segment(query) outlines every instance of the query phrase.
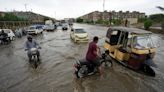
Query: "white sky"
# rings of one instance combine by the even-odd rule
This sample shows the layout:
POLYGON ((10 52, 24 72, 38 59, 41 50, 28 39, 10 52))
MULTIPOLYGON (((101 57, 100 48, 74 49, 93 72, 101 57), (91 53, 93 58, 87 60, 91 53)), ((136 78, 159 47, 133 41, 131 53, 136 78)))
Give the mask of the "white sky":
MULTIPOLYGON (((0 11, 10 11, 12 10, 25 11, 25 4, 27 4, 27 10, 29 11, 33 10, 31 11, 42 14, 48 16, 53 17, 57 19, 70 18, 75 18, 93 11, 99 10, 97 11, 103 11, 103 0, 0 0, 0 11)), ((113 10, 118 11, 120 10, 125 11, 129 10, 130 11, 137 11, 144 12, 149 15, 150 14, 158 13, 162 13, 160 10, 155 7, 158 6, 163 6, 164 8, 164 0, 105 0, 105 10, 113 10)))

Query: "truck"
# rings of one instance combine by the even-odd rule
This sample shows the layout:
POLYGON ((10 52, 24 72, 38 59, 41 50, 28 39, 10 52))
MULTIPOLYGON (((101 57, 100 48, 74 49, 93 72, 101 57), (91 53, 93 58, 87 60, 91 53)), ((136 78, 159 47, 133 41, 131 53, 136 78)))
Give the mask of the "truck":
POLYGON ((52 20, 46 20, 45 23, 44 30, 49 31, 54 31, 56 28, 56 26, 54 25, 52 20))

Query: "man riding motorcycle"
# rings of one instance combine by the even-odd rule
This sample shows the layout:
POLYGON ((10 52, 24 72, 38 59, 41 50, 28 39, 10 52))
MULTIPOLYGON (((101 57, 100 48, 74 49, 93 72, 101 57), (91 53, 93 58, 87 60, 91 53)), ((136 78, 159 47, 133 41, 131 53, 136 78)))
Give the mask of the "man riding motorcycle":
POLYGON ((87 61, 95 66, 97 66, 99 71, 100 75, 102 75, 102 69, 100 61, 100 54, 99 53, 100 49, 97 45, 99 39, 96 35, 93 39, 93 41, 89 43, 88 52, 87 50, 86 59, 87 61))
MULTIPOLYGON (((27 54, 29 58, 29 60, 30 62, 32 58, 32 54, 30 50, 32 48, 41 48, 37 42, 32 38, 33 37, 29 35, 28 37, 27 35, 27 41, 25 43, 25 51, 27 51, 27 54)), ((40 53, 41 52, 37 51, 38 62, 40 59, 40 57, 39 59, 40 55, 40 53)))
POLYGON ((5 30, 2 30, 0 36, 0 40, 2 40, 4 42, 8 42, 7 37, 8 39, 8 34, 3 31, 5 30))

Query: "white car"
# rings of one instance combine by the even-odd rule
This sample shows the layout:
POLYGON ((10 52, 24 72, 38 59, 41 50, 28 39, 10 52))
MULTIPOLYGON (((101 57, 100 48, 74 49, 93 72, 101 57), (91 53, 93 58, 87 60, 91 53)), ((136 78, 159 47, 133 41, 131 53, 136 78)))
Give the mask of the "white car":
POLYGON ((71 29, 70 39, 71 38, 74 42, 88 42, 89 39, 88 34, 88 33, 84 31, 85 30, 81 28, 77 28, 75 29, 71 29))
POLYGON ((62 30, 68 30, 69 26, 67 23, 63 23, 65 24, 62 24, 62 30))
POLYGON ((0 29, 0 34, 2 30, 5 30, 3 31, 9 35, 7 36, 11 39, 9 40, 14 40, 15 39, 15 35, 11 29, 0 29))
POLYGON ((28 30, 27 31, 28 34, 38 34, 43 32, 43 26, 39 25, 35 25, 37 26, 30 26, 28 30))

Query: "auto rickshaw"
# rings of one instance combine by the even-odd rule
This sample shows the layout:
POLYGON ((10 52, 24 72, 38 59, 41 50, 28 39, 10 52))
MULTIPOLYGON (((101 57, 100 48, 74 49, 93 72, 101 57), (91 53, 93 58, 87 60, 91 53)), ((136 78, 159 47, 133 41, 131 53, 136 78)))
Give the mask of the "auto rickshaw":
POLYGON ((110 52, 109 55, 114 59, 120 63, 134 70, 142 70, 146 73, 150 75, 155 76, 155 72, 154 71, 150 66, 156 66, 156 65, 153 60, 154 57, 156 52, 156 48, 155 44, 152 39, 152 32, 151 32, 144 30, 135 28, 119 27, 110 27, 107 32, 106 36, 105 45, 104 43, 104 48, 110 52))

